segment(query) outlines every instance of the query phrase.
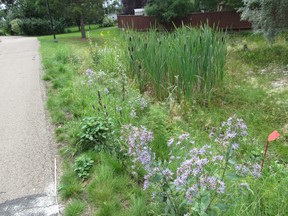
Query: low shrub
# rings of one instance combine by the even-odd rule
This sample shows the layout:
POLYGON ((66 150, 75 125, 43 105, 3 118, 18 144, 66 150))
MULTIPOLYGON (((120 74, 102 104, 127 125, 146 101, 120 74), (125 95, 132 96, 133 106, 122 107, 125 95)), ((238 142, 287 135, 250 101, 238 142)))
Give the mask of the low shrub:
POLYGON ((110 18, 107 16, 105 16, 102 21, 100 25, 100 27, 110 27, 114 26, 115 22, 110 18))
POLYGON ((17 18, 18 19, 14 19, 10 22, 11 28, 11 29, 15 35, 20 35, 22 34, 22 30, 21 28, 22 24, 22 20, 17 18))
MULTIPOLYGON (((22 19, 21 30, 23 33, 24 34, 29 36, 38 35, 48 35, 52 33, 50 21, 42 19, 32 18, 22 19)), ((64 25, 61 23, 57 21, 54 21, 54 32, 58 34, 59 33, 64 33, 64 25)))

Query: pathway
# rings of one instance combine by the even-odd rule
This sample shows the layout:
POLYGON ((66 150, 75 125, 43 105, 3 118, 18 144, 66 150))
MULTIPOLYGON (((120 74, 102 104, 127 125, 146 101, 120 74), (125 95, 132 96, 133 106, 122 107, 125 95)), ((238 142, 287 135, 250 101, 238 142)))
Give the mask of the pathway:
POLYGON ((51 128, 45 114, 44 103, 44 90, 40 72, 41 66, 38 51, 39 47, 39 43, 36 38, 16 37, 0 37, 0 216, 20 216, 37 215, 45 216, 58 215, 58 206, 55 194, 54 171, 55 145, 52 138, 51 128))

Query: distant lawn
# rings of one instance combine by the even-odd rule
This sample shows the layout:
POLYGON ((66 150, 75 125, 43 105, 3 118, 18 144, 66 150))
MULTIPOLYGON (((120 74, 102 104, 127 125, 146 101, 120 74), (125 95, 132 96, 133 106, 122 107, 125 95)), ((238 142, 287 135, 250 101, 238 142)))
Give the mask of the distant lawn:
MULTIPOLYGON (((78 32, 79 32, 79 30, 78 26, 73 26, 65 28, 65 32, 69 33, 78 32)), ((93 30, 95 30, 100 27, 99 26, 98 24, 91 24, 89 29, 89 25, 86 25, 85 28, 86 31, 93 30)))
MULTIPOLYGON (((105 28, 98 28, 90 31, 86 31, 87 37, 88 39, 89 34, 93 42, 97 42, 99 46, 103 45, 106 43, 116 43, 120 36, 120 30, 116 27, 109 27, 105 28)), ((88 47, 87 39, 83 39, 81 37, 81 32, 77 32, 69 33, 56 35, 56 36, 58 43, 62 43, 67 44, 84 46, 88 47)), ((47 36, 43 36, 39 37, 40 41, 47 42, 53 42, 53 35, 49 35, 47 36), (51 38, 51 40, 48 39, 51 38)))

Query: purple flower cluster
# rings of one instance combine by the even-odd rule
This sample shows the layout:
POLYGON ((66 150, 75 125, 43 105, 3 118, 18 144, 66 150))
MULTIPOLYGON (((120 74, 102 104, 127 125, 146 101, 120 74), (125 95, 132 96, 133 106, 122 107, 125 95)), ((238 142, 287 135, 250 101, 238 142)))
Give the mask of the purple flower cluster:
POLYGON ((88 83, 90 86, 93 82, 93 80, 95 76, 95 72, 93 70, 89 69, 86 70, 86 75, 88 78, 88 83))
POLYGON ((152 170, 151 165, 155 156, 154 154, 148 145, 153 139, 153 134, 144 127, 142 126, 141 128, 135 127, 130 124, 128 125, 123 126, 122 131, 122 139, 126 142, 128 143, 128 155, 134 159, 132 160, 134 164, 139 163, 145 168, 145 170, 151 171, 152 170))
POLYGON ((106 88, 105 87, 104 92, 107 96, 109 93, 109 92, 108 88, 106 88))
POLYGON ((220 194, 225 193, 225 183, 217 177, 213 175, 207 171, 206 167, 213 166, 214 162, 217 161, 223 160, 223 157, 219 155, 213 157, 207 150, 212 147, 208 145, 204 145, 203 147, 199 148, 193 148, 189 153, 190 157, 185 160, 178 168, 176 174, 176 179, 174 180, 174 184, 177 191, 185 191, 187 201, 192 202, 198 197, 201 190, 208 190, 215 191, 220 194))
POLYGON ((234 116, 228 118, 227 122, 222 122, 221 126, 217 131, 219 132, 212 131, 209 136, 211 139, 213 138, 215 142, 220 144, 225 147, 226 146, 232 142, 234 142, 232 145, 232 149, 235 150, 239 148, 239 143, 233 141, 239 137, 243 137, 249 134, 247 132, 247 127, 242 118, 237 118, 235 114, 234 116))
POLYGON ((135 109, 132 109, 130 115, 131 118, 135 118, 137 114, 136 113, 135 109))
POLYGON ((235 166, 236 173, 240 176, 244 177, 248 175, 252 175, 255 179, 257 179, 261 177, 261 166, 259 164, 255 164, 248 163, 244 164, 239 164, 235 166))
MULTIPOLYGON (((240 176, 252 175, 255 179, 261 177, 261 168, 259 164, 248 162, 244 163, 242 159, 235 165, 234 161, 239 161, 234 154, 238 148, 242 137, 247 135, 247 127, 242 119, 237 118, 234 116, 228 119, 227 122, 223 122, 219 130, 211 132, 210 137, 214 139, 216 143, 220 144, 221 148, 218 146, 204 145, 200 147, 195 146, 188 133, 184 133, 176 137, 171 138, 167 141, 167 145, 170 149, 169 157, 168 161, 157 161, 155 155, 149 145, 153 138, 153 134, 144 127, 135 127, 131 125, 125 125, 122 130, 122 138, 128 144, 127 153, 132 159, 133 164, 132 168, 133 174, 137 175, 135 167, 141 165, 146 171, 144 178, 144 188, 145 190, 153 186, 154 198, 157 194, 162 197, 164 192, 169 197, 177 195, 177 199, 182 199, 187 201, 187 206, 192 209, 199 204, 200 197, 207 193, 224 194, 226 190, 225 181, 230 179, 226 178, 227 170, 234 172, 240 176), (168 186, 170 190, 166 190, 168 186)), ((249 184, 241 183, 240 187, 250 189, 249 184)))
POLYGON ((199 188, 197 184, 194 184, 190 187, 189 187, 185 194, 186 199, 188 203, 192 203, 197 196, 199 192, 199 188))
POLYGON ((148 104, 146 99, 142 97, 139 96, 136 100, 140 107, 140 110, 143 110, 148 107, 148 104))

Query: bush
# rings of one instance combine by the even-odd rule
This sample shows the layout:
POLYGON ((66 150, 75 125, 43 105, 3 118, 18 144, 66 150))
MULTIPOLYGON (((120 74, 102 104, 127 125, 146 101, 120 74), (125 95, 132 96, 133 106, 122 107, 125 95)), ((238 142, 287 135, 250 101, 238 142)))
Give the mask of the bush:
POLYGON ((12 32, 16 35, 21 35, 22 33, 22 32, 21 28, 22 22, 21 20, 17 18, 18 19, 13 19, 10 23, 12 32))
POLYGON ((17 16, 12 10, 8 10, 7 15, 5 18, 6 19, 0 19, 0 30, 1 28, 4 34, 13 35, 14 33, 11 28, 11 24, 10 22, 15 19, 17 18, 17 16))
MULTIPOLYGON (((30 18, 26 19, 23 19, 22 22, 21 28, 22 32, 26 35, 32 36, 33 35, 46 35, 51 34, 51 26, 50 21, 42 19, 30 18)), ((54 21, 54 29, 55 33, 64 33, 64 25, 61 23, 57 21, 54 21)))
POLYGON ((100 23, 100 27, 110 27, 114 25, 114 21, 110 18, 107 16, 106 15, 103 19, 101 25, 100 23))
POLYGON ((1 29, 0 32, 0 36, 5 36, 5 34, 1 29))

